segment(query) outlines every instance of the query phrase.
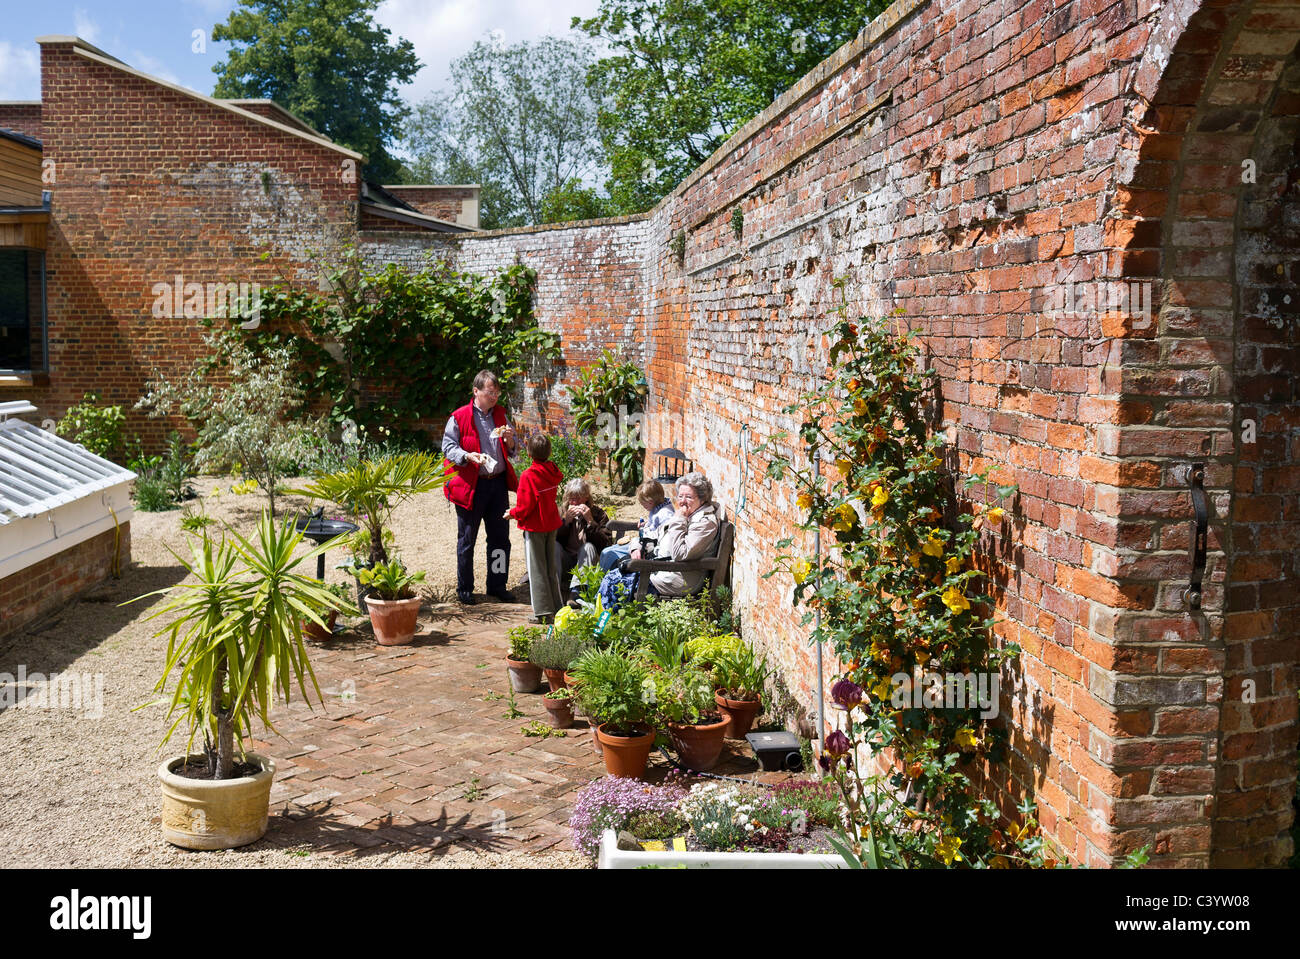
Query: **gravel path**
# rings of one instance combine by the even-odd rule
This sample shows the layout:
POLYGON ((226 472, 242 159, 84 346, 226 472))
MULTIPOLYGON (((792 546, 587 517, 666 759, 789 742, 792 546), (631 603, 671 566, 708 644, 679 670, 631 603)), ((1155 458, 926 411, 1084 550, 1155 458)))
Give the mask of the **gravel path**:
MULTIPOLYGON (((122 607, 121 602, 180 582, 182 572, 168 548, 186 552, 179 511, 155 514, 136 512, 131 530, 133 562, 119 581, 110 581, 56 614, 0 642, 0 672, 17 677, 21 667, 33 693, 43 685, 35 674, 89 677, 80 709, 70 697, 62 708, 34 708, 30 703, 0 711, 0 752, 6 757, 0 779, 0 867, 412 867, 464 868, 585 867, 587 862, 579 853, 452 853, 444 856, 370 851, 361 859, 325 854, 309 849, 262 848, 262 843, 220 853, 193 853, 163 842, 158 828, 159 796, 155 772, 164 755, 156 748, 165 730, 163 706, 139 707, 160 698, 152 689, 164 660, 166 639, 152 635, 158 624, 146 621, 150 608, 162 601, 157 597, 122 607)), ((428 571, 428 591, 444 597, 455 588, 455 515, 439 490, 401 506, 394 521, 398 550, 409 566, 428 571)), ((256 519, 266 500, 260 495, 232 496, 228 478, 220 481, 225 490, 216 500, 209 495, 218 481, 203 479, 197 482, 210 514, 245 531, 256 519)), ((513 529, 511 583, 525 570, 522 537, 513 529)), ((485 549, 480 538, 476 587, 483 589, 485 549)), ((342 580, 342 573, 329 568, 343 556, 327 556, 327 580, 342 580)), ((288 510, 304 507, 307 501, 289 496, 279 501, 288 510)), ((637 508, 623 504, 619 515, 632 515, 637 508)))

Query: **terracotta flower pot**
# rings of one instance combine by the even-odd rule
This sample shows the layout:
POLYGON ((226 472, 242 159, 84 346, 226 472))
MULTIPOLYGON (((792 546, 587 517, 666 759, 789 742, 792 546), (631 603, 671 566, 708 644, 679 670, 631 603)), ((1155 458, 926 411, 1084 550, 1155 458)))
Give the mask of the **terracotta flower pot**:
POLYGON ((606 725, 602 724, 597 729, 597 737, 603 748, 603 754, 607 772, 612 776, 626 778, 640 778, 644 776, 650 753, 653 749, 655 738, 654 730, 644 724, 639 724, 637 734, 630 736, 613 735, 607 732, 606 725))
POLYGON ((323 642, 333 639, 333 629, 336 623, 338 615, 338 610, 330 610, 327 619, 327 628, 323 628, 310 620, 302 620, 303 631, 310 639, 323 642))
POLYGON ((564 670, 560 669, 551 669, 547 668, 543 670, 551 691, 567 687, 566 674, 564 670))
POLYGON ((276 766, 271 758, 248 752, 247 759, 262 769, 259 773, 227 780, 192 779, 177 775, 173 770, 185 762, 185 756, 171 757, 157 769, 163 796, 161 821, 163 836, 169 843, 189 849, 204 850, 233 848, 258 841, 267 831, 270 792, 276 766))
POLYGON ((566 729, 571 727, 574 722, 573 700, 565 699, 557 700, 543 697, 543 703, 548 712, 550 725, 557 729, 566 729))
POLYGON ((715 700, 723 717, 728 720, 726 738, 741 739, 751 730, 762 706, 762 699, 748 700, 735 700, 726 697, 721 690, 715 693, 715 700))
POLYGON ((729 723, 728 719, 724 717, 712 723, 690 725, 684 724, 668 723, 668 732, 682 765, 692 770, 703 771, 713 768, 718 763, 729 723))
POLYGON ((507 656, 506 662, 512 690, 519 693, 534 693, 538 691, 541 685, 542 673, 541 668, 527 661, 516 661, 507 656))
POLYGON ((367 607, 377 643, 384 646, 403 645, 410 643, 416 631, 421 599, 417 596, 408 599, 392 600, 384 600, 374 597, 367 598, 367 607))

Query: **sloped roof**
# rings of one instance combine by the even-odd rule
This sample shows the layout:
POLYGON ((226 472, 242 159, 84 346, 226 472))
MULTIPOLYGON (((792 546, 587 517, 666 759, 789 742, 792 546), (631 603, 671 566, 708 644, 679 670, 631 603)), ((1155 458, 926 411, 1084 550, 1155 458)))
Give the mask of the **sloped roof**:
MULTIPOLYGON (((134 478, 134 473, 89 452, 85 448, 19 419, 0 419, 0 526, 21 518, 39 515, 134 478)), ((13 413, 19 410, 6 408, 27 404, 0 404, 0 413, 13 413)))

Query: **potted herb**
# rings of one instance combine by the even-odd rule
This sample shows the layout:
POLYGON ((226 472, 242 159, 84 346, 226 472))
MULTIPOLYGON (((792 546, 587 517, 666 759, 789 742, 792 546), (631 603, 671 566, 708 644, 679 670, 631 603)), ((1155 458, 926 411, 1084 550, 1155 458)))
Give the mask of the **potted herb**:
POLYGON ((602 749, 607 771, 610 775, 640 778, 644 773, 656 736, 649 722, 652 686, 647 668, 639 661, 614 650, 590 650, 573 664, 581 704, 597 726, 596 734, 602 749))
POLYGON ((358 570, 358 577, 362 585, 369 588, 370 594, 367 598, 367 608, 377 642, 382 646, 403 645, 411 642, 416 630, 421 600, 413 588, 426 577, 423 571, 413 574, 409 573, 399 559, 376 563, 373 568, 358 570))
POLYGON ((538 627, 528 626, 512 627, 507 634, 510 646, 507 653, 506 662, 512 690, 521 693, 535 693, 541 687, 542 669, 530 660, 533 642, 544 635, 544 631, 538 627))
POLYGON ((743 643, 719 654, 714 665, 714 678, 716 687, 715 702, 728 722, 726 736, 735 739, 743 738, 751 729, 762 706, 762 695, 765 683, 772 672, 765 658, 755 653, 751 647, 743 643))
POLYGON ((574 724, 574 693, 569 687, 561 687, 546 693, 543 697, 543 703, 548 712, 551 726, 558 729, 568 729, 574 724))
POLYGON ((547 634, 536 638, 532 643, 530 653, 530 661, 542 669, 552 690, 567 686, 565 674, 588 644, 576 631, 554 628, 547 634))
POLYGON ((165 668, 156 688, 161 692, 173 673, 179 673, 167 716, 180 712, 162 740, 165 744, 178 728, 189 727, 186 753, 167 759, 158 770, 163 792, 162 829, 166 841, 190 849, 232 848, 254 842, 266 833, 274 760, 244 749, 255 715, 269 729, 268 709, 276 699, 289 701, 294 683, 308 702, 307 677, 319 701, 321 694, 308 661, 301 628, 301 611, 348 610, 346 603, 312 576, 295 572, 300 565, 326 550, 325 544, 295 555, 304 538, 289 521, 280 525, 264 510, 255 536, 248 540, 233 530, 216 545, 204 529, 200 539, 190 539, 191 558, 176 556, 189 575, 184 583, 137 598, 162 595, 169 600, 147 618, 165 618, 168 624, 155 634, 169 636, 165 668), (202 733, 203 752, 193 753, 194 739, 202 733))
POLYGON ((716 766, 722 751, 729 720, 718 711, 709 674, 700 669, 687 665, 680 665, 670 670, 653 672, 651 676, 654 687, 656 712, 665 726, 682 765, 695 771, 705 771, 716 766))
POLYGON ((325 584, 325 589, 340 600, 340 605, 326 610, 318 611, 319 617, 304 618, 302 622, 303 633, 314 641, 323 642, 331 640, 334 636, 334 631, 338 617, 341 611, 349 615, 357 615, 360 611, 351 603, 351 589, 344 583, 325 584))

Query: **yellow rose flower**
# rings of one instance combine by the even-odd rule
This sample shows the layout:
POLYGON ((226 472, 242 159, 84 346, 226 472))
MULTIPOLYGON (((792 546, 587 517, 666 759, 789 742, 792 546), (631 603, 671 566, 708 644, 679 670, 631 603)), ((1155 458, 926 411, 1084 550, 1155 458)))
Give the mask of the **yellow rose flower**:
POLYGON ((796 562, 792 568, 792 572, 794 579, 797 584, 802 584, 810 574, 812 569, 812 565, 808 560, 804 559, 796 562))
POLYGON ((947 836, 937 844, 936 851, 946 864, 950 866, 954 860, 961 860, 962 858, 958 850, 963 841, 955 836, 947 836))
POLYGON ((957 573, 961 571, 963 563, 962 559, 959 557, 950 557, 946 562, 946 569, 949 574, 957 573))
POLYGON ((868 403, 863 399, 859 397, 854 399, 853 404, 853 409, 856 416, 866 416, 869 411, 868 403))
POLYGON ((995 525, 1000 524, 1003 519, 1005 511, 1000 507, 996 507, 989 510, 986 515, 989 522, 995 525))
POLYGON ((835 518, 832 523, 833 528, 837 531, 842 531, 846 532, 851 529, 854 523, 857 519, 857 512, 850 503, 842 503, 834 512, 835 518))
POLYGON ((813 498, 811 494, 807 492, 800 492, 796 498, 796 502, 799 507, 804 510, 810 510, 813 504, 813 498))
POLYGON ((969 727, 961 727, 954 736, 954 742, 964 751, 970 751, 975 749, 978 745, 978 739, 973 730, 969 727))
POLYGON ((913 551, 908 554, 907 560, 910 565, 915 568, 919 568, 920 564, 920 552, 913 551))
POLYGON ((927 540, 922 546, 922 552, 929 556, 937 558, 942 556, 945 544, 943 539, 935 531, 931 531, 927 540))
POLYGON ((876 698, 883 701, 889 700, 892 693, 892 684, 889 678, 887 677, 879 680, 875 685, 871 687, 871 691, 876 698))
POLYGON ((962 592, 955 587, 950 587, 943 593, 941 598, 943 603, 954 613, 964 612, 970 608, 970 604, 962 592))
POLYGON ((873 493, 871 502, 873 507, 882 507, 888 502, 890 497, 887 489, 882 486, 878 486, 873 493))
POLYGON ((853 468, 853 464, 847 460, 841 460, 837 462, 836 467, 841 476, 842 477, 847 479, 853 468))
POLYGON ((873 640, 870 646, 870 654, 873 659, 879 662, 886 662, 889 658, 890 652, 887 646, 878 640, 873 640))

